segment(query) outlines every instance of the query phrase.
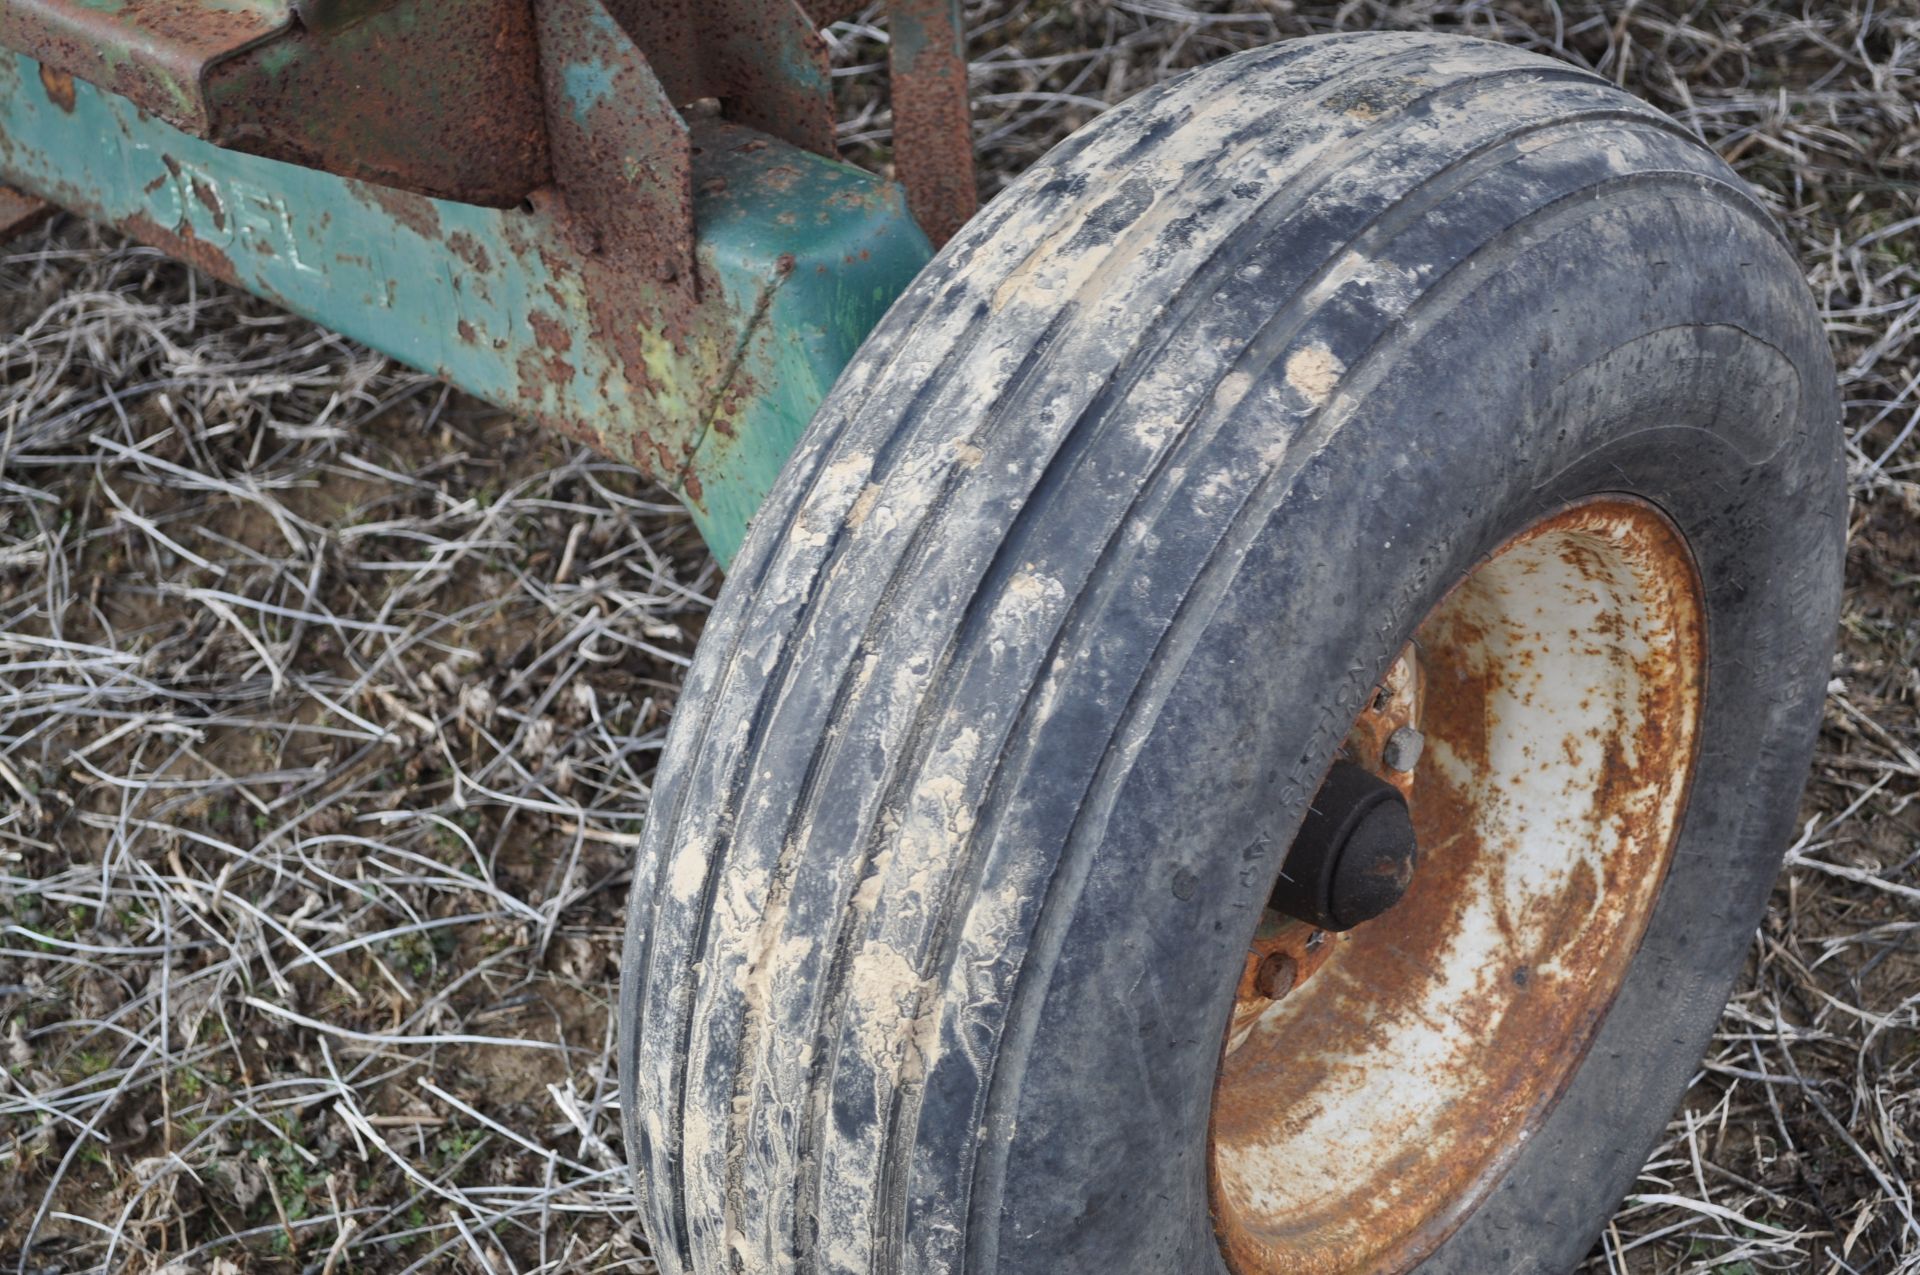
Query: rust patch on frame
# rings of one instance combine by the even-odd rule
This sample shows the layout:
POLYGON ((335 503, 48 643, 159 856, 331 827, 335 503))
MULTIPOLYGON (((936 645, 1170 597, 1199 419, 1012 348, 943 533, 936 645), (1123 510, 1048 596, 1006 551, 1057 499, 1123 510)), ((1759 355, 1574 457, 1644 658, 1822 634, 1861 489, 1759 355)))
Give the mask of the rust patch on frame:
POLYGON ((10 186, 0 185, 0 244, 39 226, 56 210, 52 204, 10 186))
POLYGON ((430 200, 417 194, 369 183, 354 182, 349 185, 354 194, 364 202, 385 212, 395 220, 423 238, 437 240, 443 234, 438 212, 430 200))
POLYGON ((867 0, 801 0, 803 9, 816 26, 824 28, 840 21, 849 20, 858 15, 866 6, 867 0))
POLYGON ((217 246, 198 237, 190 223, 183 222, 176 230, 164 227, 142 212, 121 220, 117 227, 134 237, 225 282, 241 285, 242 279, 231 258, 217 246))
POLYGON ((1421 860, 1405 899, 1382 917, 1306 951, 1298 923, 1263 923, 1242 976, 1215 1094, 1211 1173, 1216 1232, 1235 1275, 1331 1275, 1403 1271, 1416 1264, 1471 1213, 1573 1075, 1628 968, 1659 894, 1684 810, 1704 686, 1704 613, 1699 582, 1684 541, 1660 512, 1628 497, 1580 503, 1518 534, 1459 584, 1427 619, 1346 744, 1352 759, 1378 768, 1376 748, 1401 714, 1412 713, 1427 745, 1406 786, 1421 860), (1292 982, 1271 977, 1280 957, 1294 961, 1292 982))
POLYGON ((42 64, 39 75, 42 86, 49 100, 58 108, 69 115, 73 112, 76 100, 73 75, 42 64))

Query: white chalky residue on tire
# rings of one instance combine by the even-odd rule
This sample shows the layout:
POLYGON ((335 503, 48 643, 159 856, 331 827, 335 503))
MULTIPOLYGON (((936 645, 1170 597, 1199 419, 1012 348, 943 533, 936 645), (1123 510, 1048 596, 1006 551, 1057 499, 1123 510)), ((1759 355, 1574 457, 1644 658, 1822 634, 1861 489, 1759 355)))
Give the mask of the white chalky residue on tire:
POLYGON ((1315 406, 1323 405, 1330 396, 1345 368, 1344 363, 1322 342, 1295 351, 1286 361, 1286 377, 1288 382, 1315 406))

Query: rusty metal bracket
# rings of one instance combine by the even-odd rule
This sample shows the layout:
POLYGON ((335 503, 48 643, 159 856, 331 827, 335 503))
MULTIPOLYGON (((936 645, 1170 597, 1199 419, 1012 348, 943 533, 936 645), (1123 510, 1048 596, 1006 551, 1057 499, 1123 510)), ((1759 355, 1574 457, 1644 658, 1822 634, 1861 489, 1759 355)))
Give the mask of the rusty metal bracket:
POLYGON ((601 263, 597 268, 649 281, 687 307, 695 301, 692 148, 689 130, 626 28, 600 0, 536 0, 537 30, 553 174, 584 261, 601 263))
POLYGON ((915 216, 935 244, 943 244, 977 209, 965 36, 959 0, 892 0, 890 61, 895 163, 915 216))
POLYGON ((85 3, 80 0, 12 0, 0 5, 0 46, 32 53, 50 74, 75 77, 126 97, 183 130, 205 137, 212 126, 201 81, 208 67, 289 31, 294 23, 291 0, 238 0, 215 9, 160 0, 127 0, 111 5, 85 3))
POLYGON ((514 206, 548 178, 547 140, 539 88, 533 17, 526 0, 406 0, 375 5, 364 1, 321 6, 330 26, 319 30, 297 21, 284 34, 211 65, 203 71, 202 94, 210 118, 203 136, 222 146, 423 194, 496 207, 514 206))
MULTIPOLYGON (((965 50, 966 34, 960 0, 890 0, 890 71, 895 170, 908 191, 909 206, 936 246, 944 243, 978 208, 971 124, 970 95, 965 50)), ((851 19, 866 7, 866 0, 801 0, 809 16, 817 27, 851 19)))
POLYGON ((609 0, 609 7, 643 51, 672 102, 684 109, 706 100, 717 104, 724 118, 752 127, 812 152, 831 157, 836 154, 829 60, 815 22, 792 0, 609 0))

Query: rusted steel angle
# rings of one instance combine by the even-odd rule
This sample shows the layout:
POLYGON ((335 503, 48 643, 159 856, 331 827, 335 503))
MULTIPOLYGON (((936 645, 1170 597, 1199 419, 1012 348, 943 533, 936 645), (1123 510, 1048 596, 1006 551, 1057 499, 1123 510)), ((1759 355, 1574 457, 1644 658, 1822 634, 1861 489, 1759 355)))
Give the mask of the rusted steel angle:
POLYGON ((549 177, 533 12, 526 0, 408 0, 381 6, 361 4, 354 20, 337 8, 326 14, 337 26, 318 29, 301 23, 279 38, 255 46, 207 68, 202 86, 209 113, 208 139, 223 146, 423 194, 497 207, 513 206, 549 177))
MULTIPOLYGON (((496 207, 512 207, 553 176, 581 189, 622 183, 618 175, 598 182, 585 169, 617 146, 621 163, 676 174, 685 131, 674 116, 712 104, 725 117, 824 156, 836 154, 830 71, 818 25, 849 10, 841 0, 804 9, 796 0, 606 0, 605 16, 626 35, 608 48, 638 47, 619 74, 630 81, 650 72, 656 91, 633 119, 597 118, 590 155, 553 156, 542 100, 543 42, 556 37, 580 66, 589 50, 568 40, 567 24, 590 7, 525 0, 0 0, 0 45, 33 57, 55 81, 70 76, 121 95, 183 131, 225 147, 429 196, 496 207)), ((967 80, 958 0, 893 0, 891 53, 896 164, 915 214, 936 242, 943 242, 976 208, 967 80)), ((575 101, 608 95, 581 79, 566 90, 575 101)), ((627 84, 626 101, 643 99, 627 84)))
POLYGON ((224 0, 0 0, 0 46, 30 55, 54 77, 71 76, 122 96, 185 132, 230 148, 433 196, 502 207, 516 204, 548 175, 531 7, 527 0, 224 0))
POLYGON ((302 24, 310 30, 321 31, 337 29, 409 1, 405 0, 292 0, 293 7, 302 24))
POLYGON ((294 23, 291 0, 234 0, 217 6, 155 0, 7 0, 0 4, 0 46, 28 53, 53 72, 71 75, 121 95, 188 132, 206 136, 210 124, 201 81, 208 67, 289 31, 294 23))

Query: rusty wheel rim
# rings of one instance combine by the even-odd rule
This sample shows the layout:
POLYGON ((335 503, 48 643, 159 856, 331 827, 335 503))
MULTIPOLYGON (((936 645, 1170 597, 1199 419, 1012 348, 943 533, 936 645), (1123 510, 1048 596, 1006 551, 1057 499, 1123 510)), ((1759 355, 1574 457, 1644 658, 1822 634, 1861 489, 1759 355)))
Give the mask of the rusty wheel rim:
POLYGON ((1220 1246, 1235 1275, 1331 1275, 1404 1270, 1424 1257, 1472 1211, 1569 1081, 1633 958, 1673 853, 1695 752, 1704 675, 1703 609, 1698 578, 1681 535, 1661 513, 1633 498, 1607 497, 1572 506, 1516 535, 1456 585, 1422 624, 1346 740, 1346 756, 1395 783, 1408 797, 1421 855, 1409 892, 1391 912, 1342 935, 1326 934, 1268 912, 1246 960, 1217 1079, 1211 1133, 1211 1193, 1220 1246), (1394 733, 1418 727, 1418 760, 1408 763, 1410 735, 1394 733))

